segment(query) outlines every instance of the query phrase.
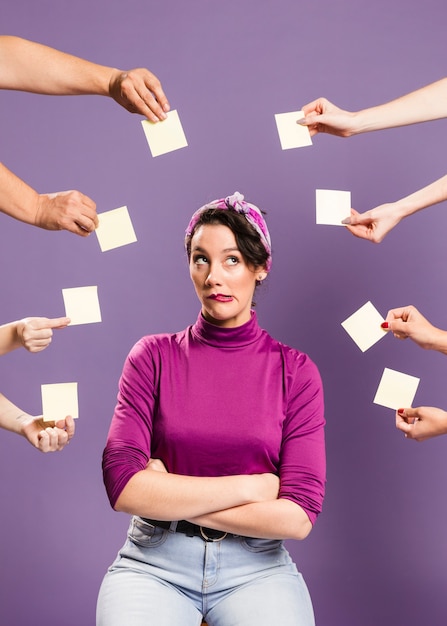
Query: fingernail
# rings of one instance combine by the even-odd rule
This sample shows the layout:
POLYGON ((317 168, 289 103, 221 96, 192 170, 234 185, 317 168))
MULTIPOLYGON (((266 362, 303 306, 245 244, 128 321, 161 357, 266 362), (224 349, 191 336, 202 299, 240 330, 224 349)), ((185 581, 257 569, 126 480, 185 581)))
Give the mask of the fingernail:
POLYGON ((385 321, 385 323, 384 321, 381 325, 381 328, 386 329, 390 328, 389 327, 389 323, 385 321))
POLYGON ((305 118, 301 118, 295 122, 298 124, 305 125, 305 118))
POLYGON ((351 219, 352 218, 348 217, 344 219, 343 219, 341 223, 345 225, 350 225, 351 223, 351 219))
POLYGON ((399 407, 398 412, 399 414, 403 414, 405 410, 406 409, 400 408, 399 407))

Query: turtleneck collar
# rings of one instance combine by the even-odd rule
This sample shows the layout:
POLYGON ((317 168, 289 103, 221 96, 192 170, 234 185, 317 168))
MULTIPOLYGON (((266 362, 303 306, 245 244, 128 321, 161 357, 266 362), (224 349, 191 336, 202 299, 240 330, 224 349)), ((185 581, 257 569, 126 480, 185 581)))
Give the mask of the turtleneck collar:
POLYGON ((227 328, 218 326, 207 321, 200 312, 196 322, 192 327, 192 333, 197 340, 215 347, 224 348, 233 348, 246 346, 256 341, 262 333, 262 330, 258 324, 256 313, 252 309, 250 320, 241 326, 227 328))

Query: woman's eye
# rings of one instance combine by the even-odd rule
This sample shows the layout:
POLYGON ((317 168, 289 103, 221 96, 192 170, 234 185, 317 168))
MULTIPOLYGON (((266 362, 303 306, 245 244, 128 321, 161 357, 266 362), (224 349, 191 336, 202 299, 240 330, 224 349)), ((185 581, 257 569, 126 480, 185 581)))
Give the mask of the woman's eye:
POLYGON ((227 263, 230 265, 235 265, 239 263, 239 259, 237 257, 233 256, 227 258, 227 263))
POLYGON ((194 257, 194 263, 198 265, 206 264, 207 262, 207 258, 202 255, 194 257))

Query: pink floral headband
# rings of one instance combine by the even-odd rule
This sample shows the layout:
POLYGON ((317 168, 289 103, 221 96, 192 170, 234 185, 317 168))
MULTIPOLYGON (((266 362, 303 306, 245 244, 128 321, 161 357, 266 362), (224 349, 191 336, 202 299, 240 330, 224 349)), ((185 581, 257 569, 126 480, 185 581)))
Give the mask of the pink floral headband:
POLYGON ((259 208, 254 205, 244 201, 244 196, 236 191, 234 194, 225 198, 215 200, 210 203, 205 205, 200 208, 193 214, 186 230, 186 236, 189 237, 193 234, 194 229, 200 218, 201 214, 208 210, 213 209, 232 210, 243 215, 256 231, 259 235, 262 243, 268 254, 268 258, 266 264, 266 270, 269 271, 272 263, 271 252, 271 240, 267 225, 259 208))

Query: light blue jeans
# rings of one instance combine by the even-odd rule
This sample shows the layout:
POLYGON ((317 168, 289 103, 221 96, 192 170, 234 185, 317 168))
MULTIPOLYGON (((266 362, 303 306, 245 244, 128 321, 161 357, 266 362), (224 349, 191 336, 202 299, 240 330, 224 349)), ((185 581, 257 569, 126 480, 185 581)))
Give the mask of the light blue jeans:
POLYGON ((133 517, 129 527, 127 541, 105 576, 99 594, 97 608, 97 626, 199 626, 203 615, 210 626, 274 626, 279 623, 291 626, 315 626, 311 600, 304 580, 281 541, 229 536, 219 542, 205 542, 200 538, 156 528, 137 517, 133 517))

